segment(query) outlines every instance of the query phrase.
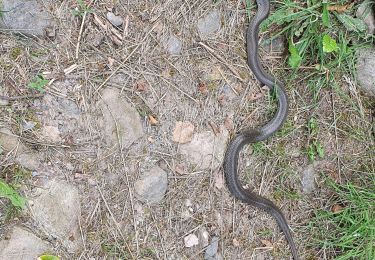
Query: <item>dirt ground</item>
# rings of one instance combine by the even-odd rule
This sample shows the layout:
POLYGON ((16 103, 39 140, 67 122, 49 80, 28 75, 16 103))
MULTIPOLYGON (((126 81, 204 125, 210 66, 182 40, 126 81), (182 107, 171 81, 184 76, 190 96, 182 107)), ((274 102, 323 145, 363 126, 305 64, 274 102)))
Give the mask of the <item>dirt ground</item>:
MULTIPOLYGON (((2 176, 9 179, 15 178, 10 173, 13 168, 32 164, 31 176, 21 178, 21 193, 27 197, 47 180, 58 178, 78 188, 80 198, 79 235, 82 245, 71 252, 61 243, 38 230, 27 209, 9 221, 2 213, 0 232, 2 239, 13 226, 22 225, 53 245, 54 253, 66 259, 291 259, 288 246, 272 218, 264 212, 238 202, 230 196, 222 177, 222 167, 214 163, 206 167, 199 166, 184 153, 184 145, 171 140, 176 121, 187 121, 193 124, 195 134, 209 132, 215 136, 224 135, 226 142, 238 131, 250 126, 259 126, 271 118, 275 110, 275 105, 268 93, 260 86, 247 66, 244 35, 247 23, 246 12, 242 1, 229 1, 214 3, 210 1, 93 1, 93 13, 77 17, 71 13, 78 4, 74 1, 43 2, 56 24, 50 37, 35 38, 6 33, 0 33, 0 82, 3 96, 14 97, 35 96, 10 100, 6 106, 1 106, 0 128, 9 129, 34 156, 23 165, 14 151, 0 154, 2 176), (168 173, 168 189, 160 203, 150 204, 141 202, 135 195, 134 183, 155 165, 168 173), (136 132, 133 136, 124 136, 119 143, 120 129, 115 133, 107 129, 108 120, 114 115, 121 117, 121 111, 104 112, 106 105, 111 108, 122 107, 122 102, 129 110, 123 122, 136 132), (220 14, 220 30, 206 37, 198 33, 197 22, 214 10, 220 14), (116 30, 108 23, 107 31, 96 22, 94 15, 104 21, 109 10, 124 19, 125 24, 116 30), (50 81, 43 94, 27 86, 37 75, 42 75, 50 81), (172 55, 165 42, 172 34, 182 42, 182 51, 172 55), (218 250, 212 258, 205 257, 206 248, 214 236, 218 238, 218 250), (184 239, 192 233, 200 239, 198 245, 187 248, 184 239), (116 95, 103 102, 103 97, 109 88, 116 95)), ((262 143, 245 149, 241 154, 240 163, 244 181, 258 193, 272 200, 281 208, 289 222, 302 259, 328 259, 324 252, 307 246, 311 238, 307 226, 316 209, 330 208, 331 194, 323 183, 328 177, 336 181, 354 180, 361 183, 360 173, 374 171, 373 102, 359 92, 353 79, 343 77, 340 85, 321 89, 315 98, 308 81, 301 79, 285 82, 290 102, 290 113, 284 127, 273 137, 262 143), (307 123, 314 117, 318 125, 316 136, 324 148, 324 156, 309 160, 307 150, 311 141, 307 123)), ((261 51, 263 63, 268 70, 282 80, 291 72, 282 66, 286 53, 264 47, 261 51)), ((269 36, 266 32, 261 34, 261 41, 269 36)), ((2 202, 2 211, 7 206, 2 202)), ((219 146, 223 153, 225 146, 219 146)))

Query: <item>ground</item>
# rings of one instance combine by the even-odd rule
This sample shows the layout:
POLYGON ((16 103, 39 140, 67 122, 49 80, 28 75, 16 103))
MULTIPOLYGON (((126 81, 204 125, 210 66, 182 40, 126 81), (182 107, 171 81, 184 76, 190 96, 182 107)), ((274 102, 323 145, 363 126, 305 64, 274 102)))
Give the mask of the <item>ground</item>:
MULTIPOLYGON (((287 259, 291 256, 287 244, 271 217, 265 213, 235 200, 226 189, 221 165, 227 142, 239 130, 263 124, 272 118, 275 108, 272 96, 256 80, 246 63, 245 32, 248 22, 244 3, 239 1, 102 1, 76 1, 32 1, 27 8, 39 29, 10 23, 9 19, 0 34, 0 108, 1 178, 16 187, 27 200, 27 208, 17 212, 5 199, 0 201, 0 245, 2 259, 23 254, 32 259, 46 252, 67 259, 287 259), (20 236, 25 237, 25 244, 35 243, 34 247, 17 247, 20 236)), ((270 32, 261 32, 261 59, 265 67, 285 83, 290 101, 290 110, 288 119, 281 130, 267 141, 246 147, 240 157, 242 177, 254 191, 274 201, 284 213, 289 223, 302 259, 327 259, 326 252, 308 244, 314 238, 307 228, 316 209, 331 209, 333 193, 324 183, 329 178, 339 183, 349 180, 359 184, 368 181, 367 174, 374 173, 373 102, 371 95, 360 90, 356 80, 345 75, 338 80, 339 85, 323 88, 316 93, 307 80, 287 77, 294 72, 284 67, 285 53, 282 42, 264 43, 270 32), (324 151, 312 160, 307 150, 318 142, 324 151)), ((3 1, 5 6, 21 8, 16 1, 3 1)))

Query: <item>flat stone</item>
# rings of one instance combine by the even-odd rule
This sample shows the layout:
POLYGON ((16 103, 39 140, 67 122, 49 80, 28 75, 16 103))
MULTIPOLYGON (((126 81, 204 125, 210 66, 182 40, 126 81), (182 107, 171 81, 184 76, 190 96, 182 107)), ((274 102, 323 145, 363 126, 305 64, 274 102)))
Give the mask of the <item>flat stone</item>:
POLYGON ((220 133, 216 135, 211 131, 207 131, 195 134, 191 142, 184 144, 180 145, 180 153, 185 156, 186 156, 190 163, 194 164, 198 169, 207 169, 212 167, 214 169, 218 167, 222 164, 226 148, 226 146, 229 135, 228 131, 223 127, 220 128, 220 133))
POLYGON ((69 252, 73 253, 79 251, 82 245, 79 229, 78 220, 81 214, 79 193, 76 187, 64 181, 53 180, 49 180, 43 188, 38 188, 37 194, 40 194, 33 198, 29 198, 29 202, 32 218, 41 229, 48 235, 58 239, 66 248, 69 252))
POLYGON ((164 47, 169 54, 173 55, 177 55, 181 53, 182 49, 182 43, 180 39, 173 35, 172 34, 169 38, 165 39, 163 43, 164 47))
POLYGON ((99 106, 103 113, 103 118, 102 127, 108 141, 113 144, 117 144, 118 140, 117 136, 120 136, 120 141, 124 147, 128 147, 144 135, 142 126, 141 119, 136 109, 128 103, 124 99, 120 97, 120 93, 118 89, 108 88, 102 92, 102 99, 99 103, 99 106))
POLYGON ((154 204, 160 202, 163 198, 167 190, 168 184, 168 177, 166 172, 157 166, 155 166, 149 171, 139 180, 135 182, 134 186, 136 195, 139 200, 146 203, 154 204))
POLYGON ((198 20, 197 26, 200 34, 203 38, 218 32, 220 30, 221 26, 221 17, 220 13, 216 10, 214 10, 206 15, 206 16, 198 20))
POLYGON ((308 194, 312 193, 315 189, 315 169, 314 165, 310 165, 305 169, 303 170, 302 175, 301 186, 302 184, 302 191, 303 193, 308 194))
POLYGON ((42 158, 43 157, 39 154, 30 150, 29 151, 22 153, 18 155, 17 156, 15 160, 19 165, 27 169, 32 171, 36 171, 41 167, 41 163, 40 162, 42 158))
POLYGON ((211 242, 209 246, 207 247, 205 252, 204 259, 207 260, 216 259, 214 258, 217 253, 218 249, 219 238, 217 237, 213 237, 211 242))
POLYGON ((375 19, 374 4, 369 1, 364 1, 364 2, 360 4, 359 8, 357 9, 356 16, 357 17, 363 20, 364 22, 367 26, 367 33, 373 35, 375 32, 375 19))
POLYGON ((117 16, 113 13, 112 12, 108 12, 106 16, 109 22, 113 25, 117 27, 121 26, 123 23, 123 18, 121 16, 117 16))
POLYGON ((48 27, 52 26, 52 18, 45 8, 38 2, 40 1, 32 0, 27 1, 23 0, 2 0, 0 1, 2 13, 0 17, 0 28, 8 29, 12 32, 18 33, 22 33, 26 35, 44 36, 48 27))
POLYGON ((363 91, 369 95, 370 96, 375 97, 375 69, 374 71, 375 65, 375 48, 370 48, 372 49, 361 49, 358 51, 357 70, 357 76, 359 84, 363 91))
POLYGON ((10 238, 6 240, 5 239, 0 241, 0 259, 24 260, 25 259, 37 259, 41 255, 47 251, 52 251, 52 246, 38 237, 32 233, 20 227, 15 226, 10 234, 10 238))

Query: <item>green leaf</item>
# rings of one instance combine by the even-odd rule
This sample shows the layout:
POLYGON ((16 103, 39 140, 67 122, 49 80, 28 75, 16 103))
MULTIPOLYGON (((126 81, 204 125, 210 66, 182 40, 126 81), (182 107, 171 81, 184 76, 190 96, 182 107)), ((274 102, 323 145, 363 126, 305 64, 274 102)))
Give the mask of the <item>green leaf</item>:
POLYGON ((320 158, 323 158, 325 154, 324 148, 323 147, 321 143, 320 142, 316 142, 315 145, 317 153, 320 158))
POLYGON ((49 82, 50 81, 46 79, 45 80, 43 76, 39 75, 33 80, 33 81, 28 84, 28 88, 36 90, 42 93, 46 90, 44 88, 49 82))
POLYGON ((289 66, 294 69, 298 68, 302 60, 302 57, 301 57, 297 48, 291 40, 289 43, 289 51, 290 55, 288 61, 289 66))
POLYGON ((323 37, 322 41, 323 47, 323 52, 328 53, 332 52, 337 50, 338 47, 335 39, 331 38, 328 34, 325 34, 323 37))
POLYGON ((323 7, 322 20, 324 26, 329 27, 330 23, 329 13, 327 8, 328 6, 328 4, 327 3, 323 3, 323 7))
POLYGON ((41 255, 43 256, 39 256, 37 260, 60 260, 60 258, 56 256, 52 255, 41 255))
POLYGON ((0 181, 0 197, 8 198, 15 207, 24 208, 26 203, 26 200, 22 197, 10 186, 9 185, 2 181, 0 181))
POLYGON ((349 15, 342 13, 344 14, 336 14, 337 19, 343 24, 348 31, 361 32, 363 32, 367 30, 367 27, 363 20, 358 18, 355 18, 349 15))

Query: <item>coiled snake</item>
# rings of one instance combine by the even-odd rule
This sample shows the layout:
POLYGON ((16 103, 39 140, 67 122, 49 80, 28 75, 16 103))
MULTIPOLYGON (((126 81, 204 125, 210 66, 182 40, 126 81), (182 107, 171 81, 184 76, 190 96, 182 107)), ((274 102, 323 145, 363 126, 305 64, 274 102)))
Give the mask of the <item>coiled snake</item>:
POLYGON ((288 99, 282 84, 271 76, 265 72, 260 62, 258 51, 259 25, 268 17, 270 10, 270 4, 269 0, 256 0, 258 10, 254 17, 251 21, 247 30, 247 47, 248 65, 258 80, 263 84, 269 87, 271 91, 276 91, 278 99, 278 108, 276 113, 272 120, 262 127, 258 129, 247 129, 236 135, 229 145, 226 152, 224 162, 224 172, 226 181, 228 188, 232 195, 243 202, 262 209, 269 213, 274 217, 285 236, 290 246, 293 258, 298 260, 298 254, 287 222, 282 212, 273 202, 254 193, 247 189, 243 188, 238 178, 238 162, 239 154, 244 145, 261 141, 266 139, 276 132, 283 125, 288 113, 288 99))

